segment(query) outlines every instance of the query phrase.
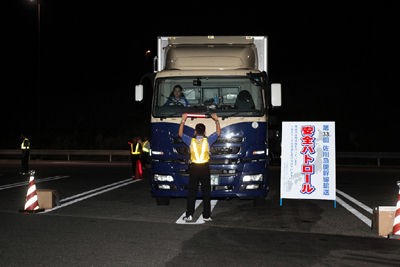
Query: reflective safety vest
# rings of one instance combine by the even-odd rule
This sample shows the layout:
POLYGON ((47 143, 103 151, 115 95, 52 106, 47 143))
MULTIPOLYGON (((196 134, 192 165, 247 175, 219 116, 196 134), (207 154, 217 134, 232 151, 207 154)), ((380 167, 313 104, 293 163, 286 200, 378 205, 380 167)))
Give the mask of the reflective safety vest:
POLYGON ((21 149, 25 150, 28 149, 29 151, 30 141, 26 138, 25 138, 22 143, 21 145, 21 149), (27 143, 26 145, 24 144, 27 143))
POLYGON ((133 149, 134 144, 132 142, 131 145, 131 154, 136 155, 140 154, 139 147, 139 142, 137 142, 136 145, 135 152, 133 149))
POLYGON ((148 153, 149 151, 148 147, 147 149, 146 147, 146 143, 147 145, 148 141, 145 141, 143 144, 142 151, 148 153))
POLYGON ((195 163, 204 163, 208 162, 210 158, 209 155, 209 148, 207 138, 203 138, 199 143, 196 139, 197 138, 192 138, 191 145, 191 161, 195 163))

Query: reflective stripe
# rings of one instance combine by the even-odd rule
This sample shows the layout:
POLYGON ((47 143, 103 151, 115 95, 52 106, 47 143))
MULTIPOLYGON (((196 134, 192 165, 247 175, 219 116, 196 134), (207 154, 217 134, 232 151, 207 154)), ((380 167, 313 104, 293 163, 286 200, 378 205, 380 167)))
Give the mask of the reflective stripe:
POLYGON ((139 147, 139 143, 136 144, 136 148, 134 152, 133 149, 133 145, 135 144, 131 143, 131 154, 136 155, 140 154, 139 147))
POLYGON ((199 157, 198 149, 198 147, 199 149, 201 144, 197 145, 197 142, 195 138, 192 139, 191 148, 191 161, 195 163, 204 163, 208 162, 209 158, 208 143, 207 138, 203 138, 202 141, 201 152, 199 157))
POLYGON ((22 143, 21 145, 21 149, 26 150, 24 149, 29 149, 30 143, 28 139, 26 138, 25 138, 22 143), (25 141, 29 142, 28 143, 28 144, 25 148, 25 141))
POLYGON ((147 145, 148 141, 145 141, 143 144, 142 151, 147 152, 149 152, 149 150, 150 149, 146 148, 146 143, 147 145))

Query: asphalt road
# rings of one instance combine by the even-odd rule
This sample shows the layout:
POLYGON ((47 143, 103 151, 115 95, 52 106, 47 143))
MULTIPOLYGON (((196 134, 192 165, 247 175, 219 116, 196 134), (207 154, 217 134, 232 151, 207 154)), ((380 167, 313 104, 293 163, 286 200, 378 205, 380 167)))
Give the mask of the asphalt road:
MULTIPOLYGON (((129 163, 89 162, 64 162, 30 161, 30 168, 36 170, 35 179, 37 189, 55 189, 62 197, 61 205, 40 214, 22 214, 18 212, 24 206, 29 177, 20 175, 20 160, 0 160, 0 266, 7 266, 305 266, 400 266, 400 240, 382 238, 373 233, 370 224, 372 218, 371 209, 376 206, 396 206, 398 195, 399 168, 357 167, 337 167, 337 188, 342 194, 337 194, 339 200, 335 209, 333 201, 307 200, 284 200, 280 207, 279 184, 280 167, 270 167, 270 190, 265 207, 254 207, 252 201, 235 199, 227 200, 219 199, 214 201, 215 206, 212 213, 214 221, 201 224, 179 224, 186 207, 186 198, 172 199, 169 206, 157 206, 149 191, 149 177, 147 172, 143 180, 130 180, 131 170, 129 163)), ((196 209, 195 220, 201 214, 202 204, 196 209)))

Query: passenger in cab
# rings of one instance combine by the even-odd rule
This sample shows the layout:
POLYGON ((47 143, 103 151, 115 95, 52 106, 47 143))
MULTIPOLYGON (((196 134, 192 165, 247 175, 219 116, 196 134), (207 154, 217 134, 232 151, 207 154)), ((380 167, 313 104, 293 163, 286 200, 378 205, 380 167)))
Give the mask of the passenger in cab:
POLYGON ((254 101, 249 91, 245 90, 242 90, 238 95, 238 96, 234 105, 234 108, 237 109, 255 109, 255 106, 254 101))
POLYGON ((166 105, 180 105, 185 107, 189 106, 189 102, 188 101, 184 96, 182 92, 182 87, 179 85, 175 85, 173 91, 165 104, 166 105))

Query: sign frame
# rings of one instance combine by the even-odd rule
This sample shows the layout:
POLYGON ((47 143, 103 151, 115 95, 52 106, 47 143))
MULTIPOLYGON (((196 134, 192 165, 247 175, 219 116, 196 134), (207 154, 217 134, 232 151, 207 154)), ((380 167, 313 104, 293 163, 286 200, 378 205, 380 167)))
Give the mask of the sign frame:
POLYGON ((333 200, 336 208, 336 146, 335 125, 335 121, 320 122, 322 121, 312 122, 300 121, 302 122, 282 122, 282 148, 281 171, 280 198, 280 204, 282 207, 282 199, 308 199, 333 200))

